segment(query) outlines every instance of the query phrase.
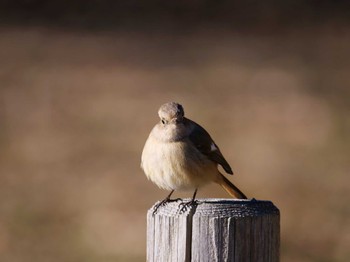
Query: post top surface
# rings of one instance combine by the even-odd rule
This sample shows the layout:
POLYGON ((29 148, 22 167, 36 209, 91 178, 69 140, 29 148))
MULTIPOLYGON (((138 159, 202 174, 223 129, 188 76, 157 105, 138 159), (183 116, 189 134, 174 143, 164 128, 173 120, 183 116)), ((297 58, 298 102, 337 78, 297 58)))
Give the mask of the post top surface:
MULTIPOLYGON (((279 215, 279 210, 271 201, 251 199, 244 200, 238 199, 207 198, 202 199, 196 199, 196 205, 188 206, 184 210, 184 203, 190 202, 190 199, 183 199, 176 201, 169 202, 163 205, 158 208, 156 214, 164 216, 184 216, 191 215, 195 216, 226 217, 253 217, 267 215, 279 215)), ((148 211, 153 213, 155 206, 158 202, 148 211)))

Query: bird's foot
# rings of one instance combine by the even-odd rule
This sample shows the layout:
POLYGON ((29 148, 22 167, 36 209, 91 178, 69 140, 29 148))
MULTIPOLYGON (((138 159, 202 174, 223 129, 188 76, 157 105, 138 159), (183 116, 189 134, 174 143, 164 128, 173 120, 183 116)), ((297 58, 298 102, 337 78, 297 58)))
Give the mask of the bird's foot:
POLYGON ((155 205, 153 210, 153 214, 154 216, 157 212, 158 208, 159 208, 165 205, 166 203, 173 202, 181 201, 183 199, 179 198, 174 199, 166 198, 165 199, 161 201, 155 205))
POLYGON ((179 213, 181 214, 185 213, 188 209, 189 208, 195 207, 197 206, 199 202, 197 200, 193 199, 192 199, 189 201, 180 203, 179 206, 180 210, 179 208, 179 213))

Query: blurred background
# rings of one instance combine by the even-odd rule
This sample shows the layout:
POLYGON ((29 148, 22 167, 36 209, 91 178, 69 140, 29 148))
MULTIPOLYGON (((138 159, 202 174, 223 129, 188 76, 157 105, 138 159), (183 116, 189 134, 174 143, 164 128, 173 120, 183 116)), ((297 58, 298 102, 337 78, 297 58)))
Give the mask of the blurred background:
MULTIPOLYGON (((346 1, 158 1, 100 1, 25 0, 21 1, 0 1, 0 257, 3 262, 86 261, 145 261, 146 235, 146 211, 157 201, 169 194, 148 181, 140 168, 140 156, 145 141, 151 129, 158 120, 157 111, 160 105, 169 101, 177 101, 183 104, 187 116, 204 126, 211 134, 235 172, 231 180, 249 196, 272 201, 281 210, 281 261, 350 261, 350 181, 350 8, 346 1)), ((220 187, 212 184, 199 191, 198 198, 229 197, 220 187)), ((174 197, 190 197, 192 192, 177 193, 174 197)))

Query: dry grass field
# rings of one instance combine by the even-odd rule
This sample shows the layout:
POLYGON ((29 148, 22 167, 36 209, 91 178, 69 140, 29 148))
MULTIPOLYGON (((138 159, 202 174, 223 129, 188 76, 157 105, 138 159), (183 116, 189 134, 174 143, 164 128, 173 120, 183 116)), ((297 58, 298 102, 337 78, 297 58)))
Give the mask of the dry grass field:
MULTIPOLYGON (((148 181, 140 168, 140 155, 149 131, 158 120, 157 111, 161 104, 168 101, 178 101, 184 105, 187 116, 204 126, 210 132, 235 171, 235 175, 230 178, 250 197, 272 200, 280 209, 282 235, 281 260, 286 262, 297 261, 350 261, 350 180, 350 39, 349 28, 306 27, 273 34, 257 34, 205 29, 185 33, 126 31, 113 31, 95 32, 38 27, 4 27, 0 27, 0 256, 2 262, 78 262, 145 261, 146 210, 156 201, 165 197, 167 192, 160 190, 148 181)), ((228 197, 218 185, 209 185, 198 192, 198 198, 228 197)), ((189 197, 192 192, 181 192, 174 196, 189 197)))

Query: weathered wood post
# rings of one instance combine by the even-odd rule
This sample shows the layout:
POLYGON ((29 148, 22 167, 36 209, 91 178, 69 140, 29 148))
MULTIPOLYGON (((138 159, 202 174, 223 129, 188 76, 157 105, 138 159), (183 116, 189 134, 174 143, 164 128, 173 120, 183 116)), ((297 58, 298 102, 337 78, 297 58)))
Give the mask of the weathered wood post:
POLYGON ((225 261, 246 262, 272 262, 279 261, 280 231, 280 217, 279 210, 270 201, 222 199, 198 199, 198 205, 189 207, 181 213, 182 201, 170 202, 159 208, 154 215, 154 206, 148 211, 147 218, 147 262, 188 262, 192 261, 201 262, 225 261))

